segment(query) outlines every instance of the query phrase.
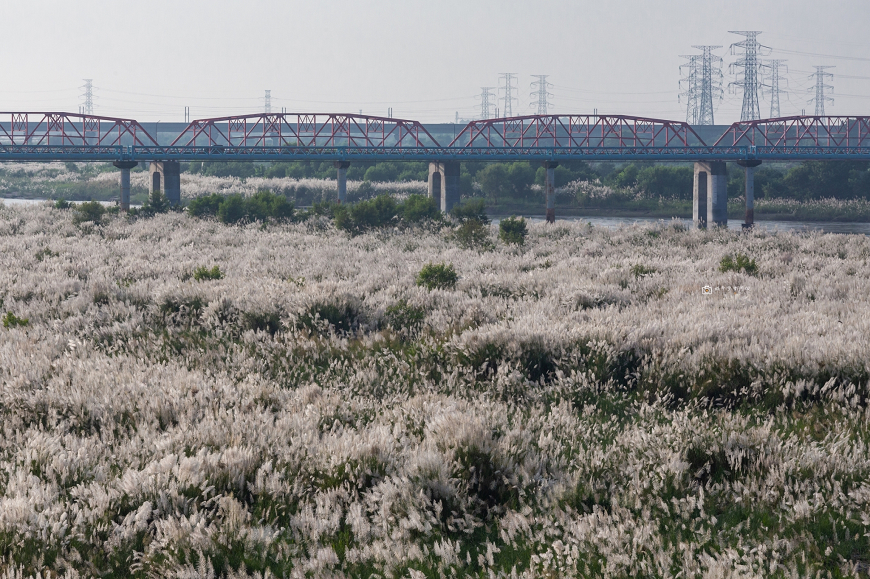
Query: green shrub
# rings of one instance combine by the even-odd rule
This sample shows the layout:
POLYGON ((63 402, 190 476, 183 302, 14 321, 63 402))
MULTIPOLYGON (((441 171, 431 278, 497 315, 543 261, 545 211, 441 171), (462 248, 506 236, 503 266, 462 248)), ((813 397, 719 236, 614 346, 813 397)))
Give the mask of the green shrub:
POLYGON ((96 225, 101 224, 101 220, 107 209, 100 203, 96 201, 88 201, 90 202, 81 203, 75 206, 76 214, 73 219, 74 224, 79 224, 87 222, 92 222, 96 225))
POLYGON ((436 204, 434 199, 420 195, 410 195, 401 205, 400 209, 402 218, 409 223, 417 223, 429 220, 441 220, 441 213, 436 204))
POLYGON ((29 323, 29 319, 25 318, 20 318, 16 316, 11 312, 7 312, 3 319, 3 324, 4 328, 23 327, 27 326, 29 323))
POLYGON ((312 305, 304 315, 300 318, 300 326, 314 330, 318 329, 316 321, 319 320, 327 324, 338 332, 350 332, 358 323, 359 314, 353 306, 347 303, 320 302, 312 305))
POLYGON ((221 203, 224 199, 224 196, 217 194, 212 194, 192 199, 187 207, 189 215, 196 217, 216 217, 221 203))
POLYGON ((416 280, 416 284, 429 290, 438 289, 450 289, 454 288, 458 279, 458 276, 453 266, 442 263, 437 264, 427 263, 418 274, 416 280))
POLYGON ((390 328, 396 331, 415 331, 421 326, 425 318, 426 313, 423 308, 413 306, 408 304, 407 300, 403 299, 398 302, 388 307, 385 313, 386 322, 390 328))
POLYGON ((216 280, 224 277, 224 273, 220 270, 219 266, 215 265, 210 269, 204 266, 197 267, 194 272, 193 276, 196 281, 216 280))
POLYGON ((455 218, 461 222, 465 222, 470 220, 474 220, 485 224, 489 224, 490 220, 485 211, 485 202, 482 200, 475 200, 454 206, 449 213, 455 218))
POLYGON ((55 209, 64 210, 69 209, 72 205, 71 203, 63 198, 59 198, 59 199, 55 201, 54 206, 55 209))
POLYGON ((720 260, 719 271, 724 273, 730 271, 740 272, 741 270, 750 275, 756 275, 758 268, 754 259, 749 259, 746 255, 737 253, 732 259, 732 255, 726 255, 720 260))
POLYGON ((380 195, 376 198, 366 201, 362 201, 352 205, 342 205, 335 208, 334 212, 335 216, 334 221, 337 228, 346 231, 356 234, 382 227, 393 222, 399 212, 399 207, 394 198, 388 195, 380 195))
POLYGON ((294 212, 294 205, 287 200, 283 195, 276 195, 269 191, 260 191, 245 200, 246 212, 247 218, 252 221, 264 221, 270 218, 277 220, 281 220, 292 219, 294 212))
POLYGON ((517 218, 512 216, 506 219, 501 220, 499 227, 499 239, 503 242, 507 244, 523 245, 528 232, 526 223, 523 217, 517 218))
POLYGON ((243 195, 235 194, 226 197, 220 204, 218 211, 218 217, 221 222, 227 224, 234 224, 239 222, 246 217, 246 209, 243 195))
POLYGON ((492 244, 489 239, 489 229, 487 225, 475 219, 470 219, 461 224, 453 233, 453 237, 462 248, 467 249, 477 249, 486 250, 492 248, 492 244))

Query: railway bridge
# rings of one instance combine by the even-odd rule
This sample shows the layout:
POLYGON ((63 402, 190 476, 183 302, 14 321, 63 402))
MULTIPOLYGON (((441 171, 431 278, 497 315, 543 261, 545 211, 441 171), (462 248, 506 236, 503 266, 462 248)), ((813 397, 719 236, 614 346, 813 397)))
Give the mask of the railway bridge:
POLYGON ((336 168, 339 202, 346 202, 346 172, 353 161, 413 160, 429 162, 429 196, 435 198, 444 212, 459 201, 459 167, 463 160, 508 161, 523 160, 542 164, 546 169, 546 220, 555 221, 555 169, 560 162, 571 160, 602 161, 652 160, 694 162, 693 219, 700 226, 727 224, 726 162, 736 162, 746 171, 746 226, 753 225, 754 169, 764 161, 839 160, 870 160, 870 116, 798 116, 738 122, 716 131, 678 121, 619 115, 533 115, 474 121, 457 128, 445 140, 444 131, 410 120, 362 115, 327 113, 266 113, 195 120, 179 127, 171 142, 158 142, 159 134, 135 120, 57 112, 0 112, 0 161, 110 161, 121 171, 121 209, 129 209, 130 169, 143 160, 151 163, 152 188, 164 191, 171 203, 180 204, 180 161, 282 161, 305 160, 332 161, 336 168))

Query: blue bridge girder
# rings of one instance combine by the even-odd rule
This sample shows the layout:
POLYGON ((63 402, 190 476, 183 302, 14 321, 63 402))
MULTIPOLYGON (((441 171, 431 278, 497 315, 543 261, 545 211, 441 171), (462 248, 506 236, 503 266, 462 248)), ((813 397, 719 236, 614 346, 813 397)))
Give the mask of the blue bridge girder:
POLYGON ((68 145, 0 145, 0 161, 40 162, 61 161, 151 161, 155 160, 196 161, 296 161, 301 160, 324 161, 463 161, 568 161, 573 160, 596 161, 622 161, 639 160, 684 162, 707 160, 733 161, 752 160, 770 161, 807 160, 870 160, 870 147, 755 147, 751 146, 683 147, 418 147, 324 147, 286 146, 282 147, 176 146, 90 146, 68 145))

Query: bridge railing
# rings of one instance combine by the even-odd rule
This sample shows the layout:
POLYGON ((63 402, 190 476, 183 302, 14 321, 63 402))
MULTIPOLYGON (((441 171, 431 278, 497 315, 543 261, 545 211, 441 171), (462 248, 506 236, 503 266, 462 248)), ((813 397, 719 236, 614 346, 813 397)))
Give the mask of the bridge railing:
POLYGON ((671 147, 706 146, 702 138, 685 122, 620 115, 529 115, 508 118, 473 121, 464 128, 451 143, 450 147, 556 147, 579 148, 617 147, 671 147))
POLYGON ((119 118, 58 112, 0 112, 0 142, 7 145, 64 146, 94 146, 98 147, 127 145, 142 146, 156 146, 157 142, 136 120, 119 118))
POLYGON ((845 116, 793 116, 780 118, 736 122, 718 139, 714 146, 733 145, 740 145, 758 147, 769 147, 777 149, 832 148, 848 149, 853 148, 870 147, 870 117, 862 116, 855 117, 845 116))
POLYGON ((247 115, 195 120, 174 140, 171 146, 214 146, 247 147, 283 146, 364 147, 379 148, 394 147, 436 147, 440 146, 433 136, 417 121, 363 115, 341 114, 314 114, 292 113, 273 114, 263 113, 247 115))

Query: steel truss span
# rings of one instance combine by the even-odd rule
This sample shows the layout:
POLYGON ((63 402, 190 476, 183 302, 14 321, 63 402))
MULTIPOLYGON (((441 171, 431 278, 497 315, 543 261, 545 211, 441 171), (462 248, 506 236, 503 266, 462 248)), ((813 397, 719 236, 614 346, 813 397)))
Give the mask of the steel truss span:
POLYGON ((476 121, 467 124, 448 145, 443 145, 418 121, 359 115, 333 114, 259 114, 194 120, 169 145, 162 145, 135 120, 66 113, 26 113, 0 112, 0 161, 141 161, 164 160, 193 161, 283 161, 300 160, 345 161, 411 160, 418 161, 479 160, 503 161, 518 160, 540 161, 581 160, 619 161, 636 160, 682 161, 717 160, 870 160, 870 117, 788 117, 735 123, 712 145, 708 145, 686 122, 613 115, 538 115, 476 121))

